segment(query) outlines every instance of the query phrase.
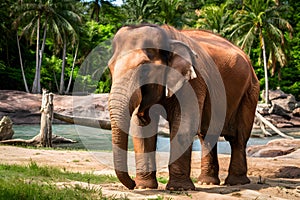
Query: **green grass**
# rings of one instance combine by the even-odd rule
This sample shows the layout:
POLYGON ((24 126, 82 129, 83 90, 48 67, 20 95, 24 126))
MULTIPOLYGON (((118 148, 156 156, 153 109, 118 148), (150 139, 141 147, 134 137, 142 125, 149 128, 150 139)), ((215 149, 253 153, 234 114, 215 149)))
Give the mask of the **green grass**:
POLYGON ((32 199, 40 200, 49 199, 113 199, 117 199, 114 197, 104 197, 100 189, 90 188, 85 188, 79 185, 64 187, 59 187, 54 184, 57 182, 64 182, 79 181, 94 184, 113 183, 118 182, 116 177, 108 175, 94 175, 90 173, 84 174, 65 171, 56 168, 39 166, 32 161, 28 166, 0 164, 0 199, 13 199, 23 199, 21 200, 32 199))

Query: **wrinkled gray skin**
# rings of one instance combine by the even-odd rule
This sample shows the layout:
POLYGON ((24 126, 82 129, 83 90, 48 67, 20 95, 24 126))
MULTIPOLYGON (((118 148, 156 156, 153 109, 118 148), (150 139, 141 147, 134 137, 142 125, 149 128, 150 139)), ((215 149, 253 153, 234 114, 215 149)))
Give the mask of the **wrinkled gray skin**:
POLYGON ((219 184, 218 172, 219 168, 217 156, 217 147, 212 141, 203 139, 212 124, 217 124, 219 120, 222 125, 220 131, 216 134, 215 141, 221 133, 230 142, 232 153, 228 176, 224 183, 232 185, 250 183, 246 175, 247 168, 245 148, 251 132, 259 91, 259 84, 250 62, 244 53, 225 39, 204 31, 180 31, 168 26, 143 25, 135 27, 123 27, 117 33, 113 41, 114 54, 109 62, 109 66, 112 76, 112 87, 109 102, 112 130, 112 138, 115 170, 118 178, 128 189, 141 188, 157 188, 155 155, 157 135, 157 127, 159 116, 165 110, 165 118, 169 121, 171 145, 168 190, 191 190, 196 189, 190 178, 191 150, 192 141, 195 135, 199 136, 202 146, 201 174, 199 178, 199 183, 214 184, 219 184), (224 109, 224 119, 218 120, 212 117, 211 105, 214 105, 210 99, 209 89, 206 83, 208 79, 215 79, 214 74, 211 74, 211 65, 215 65, 222 80, 217 87, 225 87, 224 94, 215 102, 222 101, 224 109), (136 158, 136 177, 133 181, 129 176, 127 168, 127 155, 128 137, 130 122, 136 158))

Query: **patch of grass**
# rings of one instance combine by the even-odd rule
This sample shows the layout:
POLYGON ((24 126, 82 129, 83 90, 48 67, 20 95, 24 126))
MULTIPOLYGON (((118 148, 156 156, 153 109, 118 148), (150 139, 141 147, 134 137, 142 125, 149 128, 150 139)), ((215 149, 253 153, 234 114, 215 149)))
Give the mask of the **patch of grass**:
MULTIPOLYGON (((58 187, 55 183, 60 181, 65 182, 78 181, 96 184, 111 183, 119 182, 116 177, 109 175, 96 175, 89 173, 84 174, 64 171, 57 168, 38 166, 35 162, 31 162, 28 166, 14 165, 0 164, 0 200, 9 199, 25 199, 23 200, 32 199, 75 199, 118 199, 114 197, 104 197, 100 189, 86 188, 78 185, 67 187, 58 187)), ((126 199, 125 197, 120 199, 126 199)))
POLYGON ((168 178, 164 177, 159 177, 158 176, 157 181, 163 184, 167 184, 168 182, 168 178))
POLYGON ((29 183, 21 179, 12 181, 7 179, 0 179, 0 199, 4 199, 17 200, 21 199, 23 200, 36 199, 34 200, 52 199, 105 199, 102 194, 101 190, 86 189, 78 186, 71 188, 64 188, 58 189, 55 185, 47 183, 42 184, 33 182, 29 183))
POLYGON ((45 179, 49 181, 81 181, 95 184, 108 183, 112 183, 119 182, 116 176, 108 175, 96 175, 89 173, 84 173, 84 174, 77 172, 78 173, 66 171, 65 168, 63 171, 57 168, 45 166, 38 166, 35 162, 31 162, 28 166, 0 164, 0 178, 4 178, 8 179, 13 178, 20 177, 24 179, 29 179, 33 177, 37 180, 43 180, 45 179))

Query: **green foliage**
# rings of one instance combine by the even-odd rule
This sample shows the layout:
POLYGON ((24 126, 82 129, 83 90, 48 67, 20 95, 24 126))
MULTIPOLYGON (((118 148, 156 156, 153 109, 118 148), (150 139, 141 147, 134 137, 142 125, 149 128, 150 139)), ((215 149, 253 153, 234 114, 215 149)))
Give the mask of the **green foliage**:
POLYGON ((49 167, 44 167, 38 166, 35 162, 31 162, 28 166, 12 165, 0 164, 0 199, 45 199, 64 199, 68 196, 68 199, 116 199, 113 197, 106 197, 102 194, 101 189, 91 187, 87 188, 79 185, 72 186, 67 184, 73 181, 79 181, 90 184, 113 183, 118 182, 117 177, 106 175, 99 175, 75 173, 61 170, 57 168, 49 167), (61 187, 57 186, 55 182, 65 182, 65 186, 61 187))
POLYGON ((199 17, 196 23, 196 28, 199 28, 209 30, 215 33, 219 34, 224 37, 228 35, 230 27, 228 26, 233 23, 233 19, 232 17, 234 10, 228 8, 233 4, 231 0, 228 1, 218 6, 213 4, 209 4, 202 7, 201 10, 196 10, 197 16, 199 17))
POLYGON ((0 27, 0 81, 0 89, 11 89, 24 90, 24 86, 20 68, 20 64, 16 40, 16 34, 18 30, 22 55, 26 78, 29 86, 32 84, 36 70, 36 39, 37 23, 36 12, 41 14, 40 34, 41 42, 46 21, 48 28, 41 70, 41 86, 54 92, 58 92, 62 65, 62 52, 63 34, 68 33, 68 40, 64 81, 66 85, 69 81, 75 53, 75 46, 79 43, 79 49, 71 82, 71 89, 79 85, 78 90, 98 93, 110 91, 111 79, 109 71, 106 66, 110 56, 111 46, 109 41, 121 26, 127 23, 134 24, 144 22, 148 22, 160 24, 166 23, 179 28, 200 28, 210 30, 234 41, 245 48, 249 54, 255 70, 260 80, 262 90, 264 81, 264 72, 262 68, 262 54, 260 48, 260 39, 255 36, 261 25, 266 27, 261 33, 266 39, 268 65, 270 78, 269 85, 272 90, 279 87, 286 92, 294 94, 299 100, 300 50, 300 4, 297 0, 281 1, 270 0, 266 1, 258 0, 204 0, 200 1, 192 0, 187 1, 177 0, 153 0, 149 1, 143 0, 127 0, 120 6, 115 6, 109 1, 78 1, 74 0, 54 1, 50 5, 48 1, 36 1, 32 0, 18 1, 7 0, 0 3, 0 12, 1 16, 0 27), (96 48, 102 53, 93 55, 97 57, 88 62, 92 66, 87 67, 85 60, 90 59, 89 54, 96 48), (254 24, 253 32, 245 34, 246 26, 250 23, 254 24), (293 28, 292 38, 286 28, 290 29, 286 22, 290 23, 293 28), (67 21, 57 18, 60 14, 67 21), (248 36, 247 43, 242 41, 248 36), (241 13, 246 15, 241 19, 241 13), (273 24, 273 26, 265 26, 267 24, 273 24), (102 52, 108 52, 104 56, 102 52))

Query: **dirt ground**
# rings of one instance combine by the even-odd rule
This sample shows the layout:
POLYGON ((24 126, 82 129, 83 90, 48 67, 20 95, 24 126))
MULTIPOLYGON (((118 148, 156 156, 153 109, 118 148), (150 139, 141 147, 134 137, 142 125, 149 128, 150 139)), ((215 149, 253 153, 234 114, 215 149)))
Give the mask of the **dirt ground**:
MULTIPOLYGON (((170 192, 164 190, 165 184, 160 184, 158 190, 128 190, 119 183, 113 184, 92 185, 85 183, 71 183, 74 184, 81 184, 87 187, 101 188, 104 195, 118 197, 126 197, 130 199, 223 199, 291 199, 300 199, 300 149, 290 154, 284 156, 280 156, 272 158, 248 158, 248 174, 252 183, 241 186, 215 186, 207 185, 205 186, 196 184, 197 190, 185 192, 170 192)), ((33 161, 40 165, 55 166, 70 171, 95 173, 96 174, 114 174, 111 160, 112 156, 110 152, 70 151, 72 150, 46 150, 34 149, 10 146, 0 146, 0 163, 17 164, 28 164, 33 161)), ((158 171, 158 176, 167 177, 168 172, 167 167, 168 153, 161 153, 157 155, 158 171)), ((219 155, 220 171, 220 177, 222 182, 226 178, 230 157, 229 155, 219 155)), ((200 172, 200 152, 193 152, 192 171, 192 177, 197 177, 200 172)), ((133 164, 133 153, 129 153, 129 164, 133 164)), ((130 167, 131 175, 134 175, 134 167, 130 167)), ((56 183, 59 185, 64 183, 56 183)))
MULTIPOLYGON (((131 191, 125 188, 121 183, 96 185, 75 182, 70 184, 81 184, 86 187, 101 188, 104 195, 118 197, 126 197, 130 199, 220 199, 291 199, 300 199, 300 145, 287 155, 268 158, 248 157, 248 175, 251 179, 251 183, 243 186, 205 186, 196 184, 197 190, 185 192, 169 192, 164 190, 165 184, 160 184, 158 190, 135 190, 131 191)), ((34 149, 0 145, 0 163, 17 164, 22 164, 26 165, 33 161, 40 165, 55 166, 69 171, 84 172, 99 174, 114 174, 111 152, 72 151, 70 150, 48 150, 34 149)), ((39 111, 41 103, 41 95, 35 95, 17 91, 6 91, 0 90, 0 117, 7 115, 12 118, 14 124, 35 124, 39 123, 40 117, 39 111)), ((74 97, 70 96, 56 96, 54 100, 55 106, 55 112, 70 114, 75 110, 79 113, 76 114, 93 115, 95 109, 99 110, 97 118, 108 119, 107 108, 107 101, 108 95, 93 95, 88 101, 83 97, 79 96, 75 98, 76 102, 74 109, 74 97)), ((157 156, 157 169, 159 177, 168 177, 168 167, 169 153, 159 153, 157 156)), ((230 159, 230 155, 219 155, 220 171, 220 177, 222 182, 226 177, 230 159)), ((193 152, 192 171, 191 176, 196 179, 200 173, 200 152, 193 152)), ((128 159, 130 175, 134 175, 134 154, 130 151, 128 159)), ((274 154, 283 152, 285 147, 290 147, 290 145, 286 144, 275 151, 272 148, 267 151, 274 154)), ((56 183, 63 185, 66 183, 56 183)))

